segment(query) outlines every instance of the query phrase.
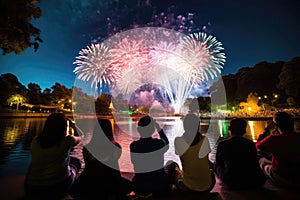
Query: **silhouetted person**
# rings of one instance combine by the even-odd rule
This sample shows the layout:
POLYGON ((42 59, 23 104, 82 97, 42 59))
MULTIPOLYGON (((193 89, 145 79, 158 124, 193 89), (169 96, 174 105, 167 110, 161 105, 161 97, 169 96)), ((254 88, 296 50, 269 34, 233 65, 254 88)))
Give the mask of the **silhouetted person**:
MULTIPOLYGON (((81 164, 79 160, 74 158, 70 160, 70 153, 72 148, 80 142, 80 137, 77 136, 67 135, 66 131, 67 129, 67 119, 63 113, 54 113, 49 115, 45 123, 45 125, 41 134, 34 138, 31 144, 31 151, 32 159, 26 175, 25 184, 25 193, 32 199, 58 199, 64 197, 74 181, 79 170, 80 170, 81 164)), ((70 126, 76 131, 75 125, 70 121, 70 126)))
POLYGON ((193 191, 206 192, 211 190, 214 186, 215 182, 215 178, 213 172, 210 168, 208 156, 211 150, 210 148, 208 139, 199 132, 200 119, 194 114, 188 114, 184 117, 183 126, 185 131, 181 137, 175 138, 175 151, 180 157, 182 165, 182 171, 177 165, 175 169, 175 184, 178 189, 185 191, 193 191))
POLYGON ((148 197, 149 196, 163 195, 169 192, 172 186, 172 181, 174 169, 174 164, 168 163, 164 168, 164 153, 168 150, 169 146, 169 142, 164 132, 154 120, 151 116, 144 116, 139 120, 137 129, 140 135, 141 136, 139 140, 135 141, 130 144, 131 158, 134 167, 135 173, 133 180, 134 190, 136 194, 148 197), (155 131, 155 128, 159 132, 160 139, 151 138, 155 131))
POLYGON ((261 158, 259 162, 262 169, 266 176, 278 186, 287 187, 291 188, 294 187, 300 188, 300 182, 299 184, 300 174, 300 134, 294 131, 294 121, 291 115, 285 112, 277 112, 273 118, 274 125, 276 126, 277 131, 272 131, 267 128, 264 133, 260 135, 259 140, 256 144, 257 149, 261 151, 270 155, 272 160, 268 160, 267 158, 261 158))
POLYGON ((258 158, 257 153, 254 142, 250 140, 243 137, 246 131, 247 122, 243 119, 237 118, 230 121, 229 127, 230 139, 222 141, 218 144, 217 148, 215 166, 215 172, 222 182, 223 186, 233 189, 243 189, 258 188, 263 186, 266 180, 264 175, 259 166, 258 158))
POLYGON ((121 155, 121 148, 120 144, 115 141, 113 135, 113 131, 111 123, 108 119, 98 119, 101 130, 97 129, 98 124, 95 125, 93 136, 90 142, 83 149, 83 155, 85 163, 85 168, 73 185, 71 191, 71 196, 77 199, 124 199, 127 193, 130 193, 132 190, 131 182, 121 176, 119 169, 118 161, 121 155), (88 150, 92 150, 93 156, 88 150), (98 137, 101 135, 102 133, 102 137, 98 137))

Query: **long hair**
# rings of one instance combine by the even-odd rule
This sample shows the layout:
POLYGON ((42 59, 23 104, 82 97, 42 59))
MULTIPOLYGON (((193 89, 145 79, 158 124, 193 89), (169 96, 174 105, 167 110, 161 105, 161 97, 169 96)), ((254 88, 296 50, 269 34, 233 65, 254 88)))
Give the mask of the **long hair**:
POLYGON ((67 121, 65 115, 62 113, 53 113, 49 115, 45 123, 45 125, 41 134, 37 137, 37 141, 43 149, 44 148, 49 148, 53 146, 58 145, 61 141, 66 135, 67 121))
POLYGON ((111 122, 107 119, 99 119, 98 121, 103 132, 108 139, 112 142, 114 142, 115 141, 113 135, 113 131, 111 122))
MULTIPOLYGON (((119 144, 115 141, 113 134, 113 129, 110 120, 106 119, 99 119, 98 122, 100 124, 96 124, 94 129, 93 136, 90 142, 86 146, 89 146, 89 148, 93 149, 97 152, 98 157, 106 157, 111 152, 107 152, 107 150, 112 143, 120 148, 119 144), (98 136, 103 133, 107 138, 109 140, 102 140, 99 144, 99 137, 100 139, 102 138, 98 136), (101 129, 99 133, 98 125, 100 125, 101 129), (97 149, 99 150, 95 150, 95 149, 97 149)), ((83 148, 83 153, 84 161, 87 163, 91 161, 95 161, 96 159, 88 150, 86 147, 83 148)))
POLYGON ((194 114, 187 114, 184 118, 183 122, 183 126, 185 131, 182 137, 186 140, 187 143, 191 144, 191 146, 195 145, 196 144, 201 140, 202 136, 200 132, 199 131, 200 119, 194 114))

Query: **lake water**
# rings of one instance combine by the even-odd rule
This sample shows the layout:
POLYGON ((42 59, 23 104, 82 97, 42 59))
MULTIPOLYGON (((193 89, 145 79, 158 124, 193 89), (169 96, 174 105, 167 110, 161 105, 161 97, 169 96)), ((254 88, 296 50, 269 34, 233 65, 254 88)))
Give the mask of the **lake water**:
MULTIPOLYGON (((7 176, 5 175, 25 174, 31 160, 30 149, 30 144, 35 135, 41 132, 45 122, 46 118, 16 118, 12 119, 0 118, 0 177, 7 176)), ((122 145, 122 154, 119 163, 121 171, 132 172, 132 165, 130 159, 129 145, 133 141, 138 139, 138 134, 136 130, 136 125, 137 121, 131 118, 126 118, 117 121, 111 120, 114 125, 114 137, 122 145)), ((174 160, 179 163, 179 158, 174 153, 174 138, 181 135, 183 133, 181 117, 169 117, 167 118, 161 118, 157 119, 158 122, 164 130, 170 142, 170 146, 169 150, 165 155, 165 161, 174 160)), ((201 120, 201 131, 206 132, 213 152, 210 154, 210 158, 213 162, 216 148, 216 141, 220 135, 227 137, 228 135, 228 120, 201 120)), ((248 120, 247 133, 245 137, 250 139, 255 142, 259 134, 262 133, 267 121, 252 121, 248 120)), ((81 153, 82 145, 78 145, 72 154, 83 161, 81 153)), ((300 122, 296 120, 296 130, 300 130, 300 122)), ((84 118, 80 123, 86 123, 84 118)))

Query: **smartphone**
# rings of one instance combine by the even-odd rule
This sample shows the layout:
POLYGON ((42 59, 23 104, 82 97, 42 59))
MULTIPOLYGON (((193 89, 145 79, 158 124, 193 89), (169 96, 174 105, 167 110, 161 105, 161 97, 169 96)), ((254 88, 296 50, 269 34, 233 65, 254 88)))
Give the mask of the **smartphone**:
POLYGON ((74 132, 75 124, 73 120, 67 119, 67 135, 74 135, 74 132))

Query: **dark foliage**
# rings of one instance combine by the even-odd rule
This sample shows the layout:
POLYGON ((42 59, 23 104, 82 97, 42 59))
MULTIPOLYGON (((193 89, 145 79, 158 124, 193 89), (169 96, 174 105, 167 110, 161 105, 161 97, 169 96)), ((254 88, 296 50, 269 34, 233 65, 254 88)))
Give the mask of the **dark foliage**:
MULTIPOLYGON (((240 68, 236 74, 231 74, 223 76, 220 80, 216 82, 211 86, 210 91, 219 92, 224 85, 226 93, 227 103, 236 104, 242 101, 246 100, 249 93, 253 93, 260 97, 265 95, 269 97, 273 96, 274 94, 278 94, 279 98, 276 103, 286 104, 287 98, 291 97, 295 98, 296 101, 300 102, 300 91, 299 87, 300 81, 300 76, 299 72, 300 64, 300 57, 295 57, 291 61, 285 62, 281 61, 273 63, 265 62, 261 62, 257 64, 253 67, 248 67, 240 68)), ((272 103, 272 99, 268 98, 265 103, 270 104, 272 103)))
POLYGON ((40 30, 31 24, 31 19, 41 17, 42 13, 41 9, 38 7, 36 7, 36 3, 41 2, 41 0, 0 0, 0 47, 3 51, 3 55, 10 53, 20 54, 28 48, 33 46, 36 52, 42 40, 40 37, 40 30))

